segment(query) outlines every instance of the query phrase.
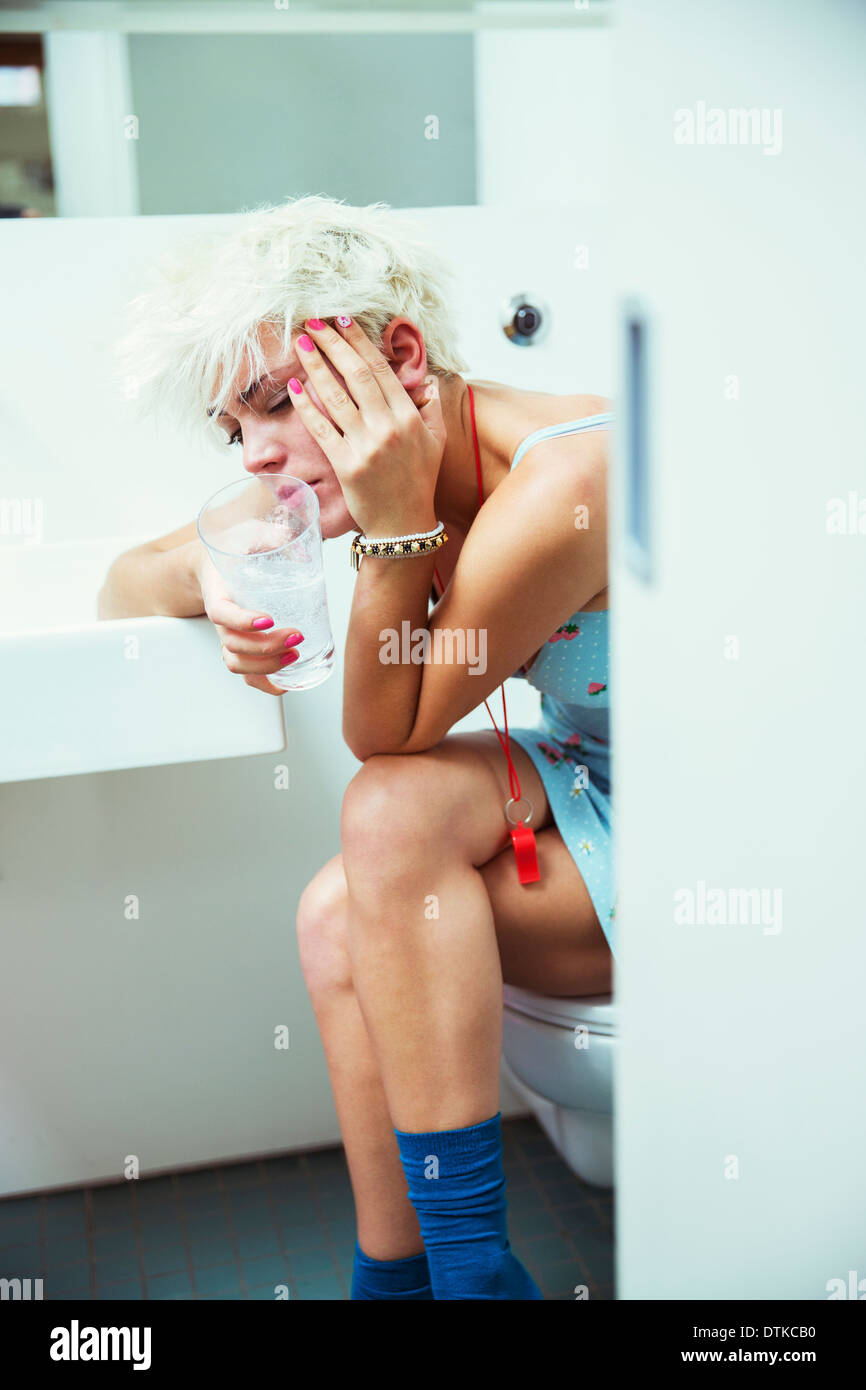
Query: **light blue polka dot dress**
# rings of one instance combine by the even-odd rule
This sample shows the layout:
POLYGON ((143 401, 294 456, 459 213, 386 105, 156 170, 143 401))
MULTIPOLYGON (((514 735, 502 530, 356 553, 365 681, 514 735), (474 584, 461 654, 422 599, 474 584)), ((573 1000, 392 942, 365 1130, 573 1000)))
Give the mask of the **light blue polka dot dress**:
MULTIPOLYGON (((527 752, 541 776, 557 829, 585 882, 612 953, 615 957, 615 897, 612 850, 609 721, 609 616, 607 611, 578 612, 552 633, 527 672, 515 672, 541 692, 540 723, 535 729, 509 729, 509 735, 527 752)), ((533 444, 545 438, 608 427, 614 417, 605 413, 535 431, 522 441, 512 460, 512 470, 533 444)))

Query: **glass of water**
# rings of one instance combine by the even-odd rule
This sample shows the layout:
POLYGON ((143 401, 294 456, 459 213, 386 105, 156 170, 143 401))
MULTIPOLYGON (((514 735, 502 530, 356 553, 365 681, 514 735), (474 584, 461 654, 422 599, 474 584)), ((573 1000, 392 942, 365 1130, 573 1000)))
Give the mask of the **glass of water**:
POLYGON ((276 627, 296 627, 304 636, 297 661, 268 677, 273 684, 285 690, 306 690, 321 684, 333 672, 335 644, 331 633, 324 580, 321 531, 318 500, 313 489, 299 479, 282 475, 262 475, 252 478, 244 478, 219 490, 204 504, 197 518, 197 530, 235 603, 271 616, 276 627))

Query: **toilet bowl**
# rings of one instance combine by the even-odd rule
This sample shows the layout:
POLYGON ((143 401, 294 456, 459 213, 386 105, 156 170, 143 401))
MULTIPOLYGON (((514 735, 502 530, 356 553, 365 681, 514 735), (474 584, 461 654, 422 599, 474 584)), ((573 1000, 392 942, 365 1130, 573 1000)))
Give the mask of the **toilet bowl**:
POLYGON ((567 1165, 585 1182, 602 1187, 613 1187, 613 1062, 617 1017, 612 995, 578 998, 547 998, 513 986, 504 987, 503 1047, 504 1071, 510 1083, 531 1109, 567 1165))

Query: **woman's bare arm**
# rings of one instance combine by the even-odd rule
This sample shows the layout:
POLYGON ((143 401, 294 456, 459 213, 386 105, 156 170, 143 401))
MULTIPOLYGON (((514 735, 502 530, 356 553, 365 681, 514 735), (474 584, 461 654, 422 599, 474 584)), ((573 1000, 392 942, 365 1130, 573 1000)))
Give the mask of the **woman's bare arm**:
POLYGON ((344 739, 361 761, 377 753, 408 753, 430 748, 520 666, 561 624, 605 588, 607 581, 607 529, 604 436, 588 435, 540 442, 520 469, 500 483, 477 517, 462 548, 449 586, 427 621, 426 604, 432 560, 362 559, 347 640, 344 685, 344 739), (413 660, 382 661, 389 649, 382 634, 390 629, 400 638, 404 621, 410 633, 428 631, 431 660, 423 665, 413 660), (577 507, 588 507, 589 526, 577 530, 575 519, 577 507))
POLYGON ((110 566, 98 597, 98 616, 100 620, 156 615, 180 617, 198 616, 205 612, 197 566, 201 558, 201 542, 197 535, 195 522, 191 522, 176 531, 122 553, 110 566))

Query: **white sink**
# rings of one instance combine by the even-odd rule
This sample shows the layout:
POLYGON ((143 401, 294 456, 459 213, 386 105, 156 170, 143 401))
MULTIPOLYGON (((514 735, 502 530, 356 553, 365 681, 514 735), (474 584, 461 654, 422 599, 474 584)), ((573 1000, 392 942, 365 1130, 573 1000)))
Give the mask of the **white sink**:
POLYGON ((207 618, 181 619, 158 617, 97 621, 96 598, 111 560, 143 539, 114 539, 60 544, 0 543, 0 782, 15 781, 279 751, 286 747, 282 701, 250 688, 221 662, 218 635, 207 618))

